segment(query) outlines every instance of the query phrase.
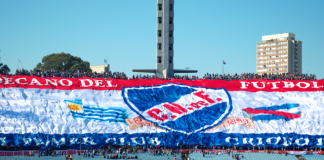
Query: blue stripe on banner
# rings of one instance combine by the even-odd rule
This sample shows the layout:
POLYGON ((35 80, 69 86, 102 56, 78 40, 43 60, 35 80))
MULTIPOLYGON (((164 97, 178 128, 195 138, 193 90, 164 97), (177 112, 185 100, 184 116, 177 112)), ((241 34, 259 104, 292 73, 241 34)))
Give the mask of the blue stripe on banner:
MULTIPOLYGON (((252 115, 250 116, 255 116, 261 114, 266 115, 269 113, 264 112, 266 113, 257 113, 259 114, 250 113, 246 112, 246 113, 252 115)), ((299 111, 300 112, 290 113, 282 111, 277 111, 280 112, 288 114, 295 115, 302 113, 299 111)), ((254 109, 257 110, 259 109, 254 109)), ((271 111, 270 109, 269 111, 271 111)), ((269 115, 271 115, 270 113, 269 115)), ((244 112, 245 112, 245 111, 244 110, 244 112)), ((267 110, 267 112, 268 112, 268 111, 267 110)))
POLYGON ((165 86, 162 88, 156 88, 148 87, 143 89, 133 88, 127 91, 128 100, 137 107, 139 111, 145 111, 153 107, 154 106, 164 103, 172 103, 176 101, 185 95, 190 94, 196 91, 195 89, 187 87, 184 87, 172 85, 170 86, 165 86))
POLYGON ((94 113, 101 114, 123 114, 124 115, 128 113, 124 112, 112 111, 104 111, 106 112, 102 111, 98 111, 88 110, 83 110, 83 112, 88 113, 92 113, 96 114, 94 113))
POLYGON ((259 121, 259 120, 263 121, 278 120, 284 120, 288 121, 289 120, 293 120, 286 117, 277 115, 255 115, 257 116, 253 116, 252 119, 255 121, 259 121))
MULTIPOLYGON (((247 118, 251 118, 255 116, 266 115, 272 115, 274 114, 261 113, 257 114, 249 113, 245 111, 243 111, 243 116, 247 118)), ((301 112, 293 113, 289 113, 285 112, 283 113, 290 114, 292 116, 297 116, 295 115, 301 114, 301 112)))
MULTIPOLYGON (((278 148, 279 147, 298 147, 301 149, 305 148, 324 147, 323 143, 324 135, 302 135, 294 133, 278 134, 271 133, 263 134, 246 134, 224 133, 220 132, 216 133, 204 133, 184 134, 177 132, 166 132, 161 133, 155 133, 109 134, 87 133, 81 135, 82 146, 83 150, 89 147, 98 148, 106 144, 113 145, 123 145, 126 143, 132 145, 154 145, 176 147, 177 144, 194 145, 219 146, 221 145, 228 146, 237 146, 250 147, 254 146, 278 148)), ((5 143, 8 147, 12 145, 16 146, 20 145, 25 149, 30 149, 35 146, 39 146, 43 149, 50 147, 57 147, 61 145, 65 145, 73 149, 79 149, 80 135, 78 134, 34 134, 26 133, 28 134, 4 134, 0 133, 0 145, 5 143)))
POLYGON ((103 118, 109 118, 107 117, 114 118, 126 118, 126 117, 125 115, 111 114, 94 114, 80 113, 75 112, 71 113, 74 114, 71 116, 75 117, 76 116, 85 116, 83 117, 87 116, 90 117, 97 116, 103 118))
POLYGON ((262 107, 254 108, 252 109, 268 110, 274 110, 274 111, 282 109, 290 109, 299 107, 299 104, 287 103, 288 104, 278 105, 266 107, 262 107))
POLYGON ((98 111, 114 111, 118 112, 116 111, 121 112, 125 112, 128 110, 118 107, 110 107, 106 108, 108 107, 102 108, 98 108, 98 106, 94 106, 84 105, 83 108, 84 109, 86 110, 87 109, 98 111))

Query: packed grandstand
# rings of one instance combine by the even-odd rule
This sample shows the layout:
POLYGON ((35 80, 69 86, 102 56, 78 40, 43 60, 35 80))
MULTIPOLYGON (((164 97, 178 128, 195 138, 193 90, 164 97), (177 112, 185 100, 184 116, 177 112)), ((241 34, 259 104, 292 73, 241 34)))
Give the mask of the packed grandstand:
MULTIPOLYGON (((132 79, 157 79, 156 75, 140 74, 128 76, 123 72, 109 72, 99 73, 93 72, 67 71, 45 70, 29 70, 21 69, 16 71, 13 75, 25 75, 29 76, 48 77, 76 78, 85 77, 95 78, 112 79, 125 79, 123 80, 132 79)), ((279 80, 317 80, 316 75, 314 74, 297 74, 293 73, 289 74, 288 73, 276 74, 263 74, 259 75, 254 73, 230 74, 223 74, 207 73, 201 77, 193 75, 192 76, 182 75, 176 75, 171 78, 160 78, 163 79, 177 79, 198 80, 202 79, 215 80, 228 80, 226 81, 235 80, 244 80, 256 79, 279 80)), ((12 75, 8 73, 4 70, 0 70, 0 75, 12 75)))

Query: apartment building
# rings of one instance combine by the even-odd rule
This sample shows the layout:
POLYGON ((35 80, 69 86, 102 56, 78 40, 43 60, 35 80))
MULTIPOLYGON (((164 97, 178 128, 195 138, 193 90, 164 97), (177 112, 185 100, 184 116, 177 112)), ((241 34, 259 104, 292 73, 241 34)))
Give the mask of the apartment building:
POLYGON ((110 65, 108 64, 104 65, 100 65, 90 66, 90 68, 92 71, 93 72, 102 73, 111 71, 109 69, 110 65))
POLYGON ((302 74, 302 42, 295 39, 295 34, 291 33, 284 33, 272 35, 262 36, 262 42, 258 43, 257 42, 256 65, 257 74, 269 73, 276 74, 287 73, 291 73, 302 74))

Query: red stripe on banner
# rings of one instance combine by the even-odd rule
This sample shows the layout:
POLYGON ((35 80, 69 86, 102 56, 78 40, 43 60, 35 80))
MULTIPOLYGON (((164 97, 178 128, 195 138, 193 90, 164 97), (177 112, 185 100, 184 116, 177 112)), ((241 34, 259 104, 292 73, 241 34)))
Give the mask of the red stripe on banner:
POLYGON ((187 113, 187 110, 178 104, 172 103, 168 104, 163 104, 163 107, 167 108, 167 109, 173 113, 181 114, 186 113, 187 113))
POLYGON ((257 109, 246 108, 242 110, 252 114, 271 114, 281 116, 283 116, 287 118, 292 119, 299 118, 301 115, 301 113, 295 114, 288 113, 280 111, 265 110, 257 109))
POLYGON ((68 90, 81 89, 104 90, 122 90, 123 87, 130 87, 153 86, 171 83, 188 85, 189 86, 193 86, 211 88, 224 88, 229 91, 238 91, 259 92, 257 91, 276 92, 301 91, 301 92, 318 91, 324 91, 324 80, 309 81, 291 80, 286 80, 282 81, 276 80, 261 80, 259 79, 242 81, 240 80, 227 81, 223 80, 193 80, 174 79, 170 80, 150 79, 135 79, 131 80, 111 79, 95 79, 87 77, 77 78, 55 78, 57 77, 44 78, 33 76, 6 76, 0 75, 0 88, 24 88, 51 89, 68 90))

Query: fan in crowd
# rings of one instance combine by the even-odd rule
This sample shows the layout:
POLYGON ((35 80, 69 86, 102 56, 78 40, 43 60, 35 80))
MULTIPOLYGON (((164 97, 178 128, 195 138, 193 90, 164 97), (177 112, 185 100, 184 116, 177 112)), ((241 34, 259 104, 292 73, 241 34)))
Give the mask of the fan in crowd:
MULTIPOLYGON (((175 147, 167 146, 143 145, 130 146, 108 145, 104 145, 96 149, 88 148, 84 151, 87 156, 97 155, 108 156, 108 154, 124 155, 131 154, 136 154, 140 150, 152 155, 156 156, 163 155, 172 155, 179 152, 179 150, 183 149, 187 149, 193 152, 198 149, 203 151, 205 150, 218 150, 227 151, 227 153, 233 152, 230 150, 263 150, 267 151, 280 150, 284 151, 285 150, 297 150, 320 151, 323 149, 318 147, 310 148, 298 148, 293 146, 289 147, 280 147, 276 148, 255 146, 246 147, 230 146, 220 145, 222 146, 216 146, 194 145, 186 145, 182 144, 184 145, 179 145, 175 147)), ((61 155, 66 154, 60 151, 65 150, 72 149, 64 145, 60 145, 62 146, 44 148, 40 146, 34 146, 27 149, 33 151, 31 150, 38 151, 44 155, 52 156, 53 155, 61 155)), ((15 151, 26 150, 20 146, 0 146, 0 150, 15 151)), ((224 152, 220 153, 224 155, 224 152)))
MULTIPOLYGON (((44 70, 33 70, 29 71, 24 69, 16 70, 15 75, 25 75, 29 76, 48 77, 76 78, 83 77, 97 78, 110 79, 121 79, 125 80, 138 79, 155 79, 168 80, 175 79, 198 80, 224 80, 228 81, 235 80, 248 80, 255 79, 278 80, 307 80, 311 81, 313 80, 317 80, 316 75, 312 74, 297 74, 293 73, 271 74, 265 74, 267 73, 261 74, 250 73, 236 74, 213 74, 207 73, 202 77, 194 76, 180 75, 176 75, 171 78, 158 78, 154 75, 145 75, 139 74, 128 77, 124 72, 110 72, 112 71, 100 73, 94 72, 68 71, 44 70)), ((11 75, 4 70, 0 70, 0 75, 11 75)))

